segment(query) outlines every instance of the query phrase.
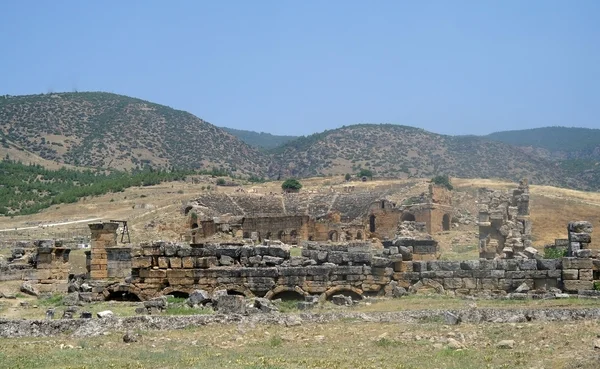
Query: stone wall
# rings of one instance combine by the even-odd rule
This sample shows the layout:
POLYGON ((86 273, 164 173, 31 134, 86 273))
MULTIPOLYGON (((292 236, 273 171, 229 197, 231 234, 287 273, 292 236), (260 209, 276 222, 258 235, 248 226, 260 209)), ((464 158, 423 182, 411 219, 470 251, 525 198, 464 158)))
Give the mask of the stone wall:
POLYGON ((524 253, 525 249, 532 246, 532 225, 529 216, 529 188, 527 180, 522 180, 518 188, 508 192, 484 190, 480 190, 479 209, 479 246, 481 258, 492 259, 498 256, 505 258, 521 257, 525 258, 530 257, 524 253))
POLYGON ((91 279, 104 279, 108 278, 108 261, 106 248, 111 247, 115 247, 117 244, 117 235, 118 223, 108 222, 103 223, 91 223, 89 226, 91 233, 91 249, 87 258, 88 273, 91 279))

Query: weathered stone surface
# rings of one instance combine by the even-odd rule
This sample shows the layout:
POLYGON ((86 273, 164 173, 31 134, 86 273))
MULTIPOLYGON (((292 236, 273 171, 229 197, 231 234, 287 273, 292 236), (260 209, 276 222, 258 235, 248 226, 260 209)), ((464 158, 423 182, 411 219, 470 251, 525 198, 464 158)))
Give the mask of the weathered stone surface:
POLYGON ((352 298, 351 297, 340 294, 332 296, 331 300, 333 304, 343 306, 349 306, 353 304, 352 298))
POLYGON ((574 222, 569 222, 568 226, 568 230, 571 232, 578 233, 592 233, 593 231, 593 227, 591 223, 587 221, 572 221, 574 222))
POLYGON ((215 299, 216 307, 217 311, 222 314, 246 314, 246 307, 244 297, 239 295, 220 295, 215 299))
POLYGON ((461 321, 460 317, 452 312, 447 311, 445 312, 444 313, 444 320, 446 324, 451 325, 456 325, 460 323, 461 321))
POLYGON ((563 269, 592 269, 593 267, 593 263, 591 259, 585 258, 565 257, 563 258, 562 259, 562 265, 563 269))
POLYGON ((564 289, 567 291, 572 292, 576 292, 582 290, 589 290, 593 289, 593 283, 592 281, 570 280, 565 280, 563 281, 564 289))
POLYGON ((579 270, 577 269, 563 269, 562 272, 562 278, 565 280, 577 280, 579 276, 579 270))
POLYGON ((199 289, 198 289, 190 293, 188 299, 186 299, 186 304, 191 307, 193 306, 205 304, 211 300, 210 295, 207 291, 199 289))
POLYGON ((37 297, 38 295, 39 297, 39 291, 32 286, 31 284, 27 282, 23 282, 20 288, 20 291, 26 294, 37 297))
POLYGON ((504 349, 513 349, 515 344, 515 341, 513 340, 500 340, 496 345, 497 348, 504 349))
POLYGON ((124 343, 133 343, 138 341, 139 337, 138 335, 131 331, 127 331, 122 338, 124 343))

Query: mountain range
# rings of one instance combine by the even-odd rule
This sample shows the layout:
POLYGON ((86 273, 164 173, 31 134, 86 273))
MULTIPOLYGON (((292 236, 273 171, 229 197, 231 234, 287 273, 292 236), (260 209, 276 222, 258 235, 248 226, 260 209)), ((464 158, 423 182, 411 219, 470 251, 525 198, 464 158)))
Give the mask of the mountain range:
POLYGON ((429 177, 439 174, 469 178, 495 178, 511 180, 527 177, 533 183, 592 190, 600 189, 600 129, 551 127, 528 130, 499 132, 484 136, 453 136, 437 134, 413 127, 388 124, 363 124, 347 126, 302 137, 274 135, 215 126, 189 113, 135 98, 102 92, 78 92, 20 96, 0 96, 0 153, 15 148, 58 164, 127 170, 146 167, 159 168, 219 169, 241 177, 253 176, 275 178, 347 174, 369 169, 381 177, 429 177))

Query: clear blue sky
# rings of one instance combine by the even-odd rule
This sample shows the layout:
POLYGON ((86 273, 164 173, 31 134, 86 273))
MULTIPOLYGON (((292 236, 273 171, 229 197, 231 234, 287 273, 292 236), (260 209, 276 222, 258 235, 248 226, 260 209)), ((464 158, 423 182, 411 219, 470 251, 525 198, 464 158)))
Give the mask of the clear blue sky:
POLYGON ((447 134, 483 134, 495 131, 557 125, 600 128, 600 0, 553 1, 511 0, 486 1, 351 1, 317 0, 229 1, 67 1, 21 0, 3 2, 0 8, 0 94, 15 95, 65 91, 107 91, 141 98, 190 112, 218 126, 283 134, 306 134, 357 123, 391 123, 409 125, 447 134))

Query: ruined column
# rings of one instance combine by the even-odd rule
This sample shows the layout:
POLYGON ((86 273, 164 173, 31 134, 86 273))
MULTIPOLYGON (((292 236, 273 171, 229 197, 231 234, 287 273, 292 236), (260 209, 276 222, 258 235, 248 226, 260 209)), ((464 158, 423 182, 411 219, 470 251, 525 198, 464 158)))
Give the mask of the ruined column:
POLYGON ((108 268, 107 247, 113 247, 117 245, 117 235, 118 223, 108 222, 102 223, 92 223, 88 225, 91 232, 91 248, 89 266, 89 275, 91 279, 108 279, 108 268))
POLYGON ((593 230, 593 227, 591 223, 587 221, 574 221, 568 223, 568 256, 573 257, 590 257, 591 255, 590 245, 591 241, 591 234, 593 230))

